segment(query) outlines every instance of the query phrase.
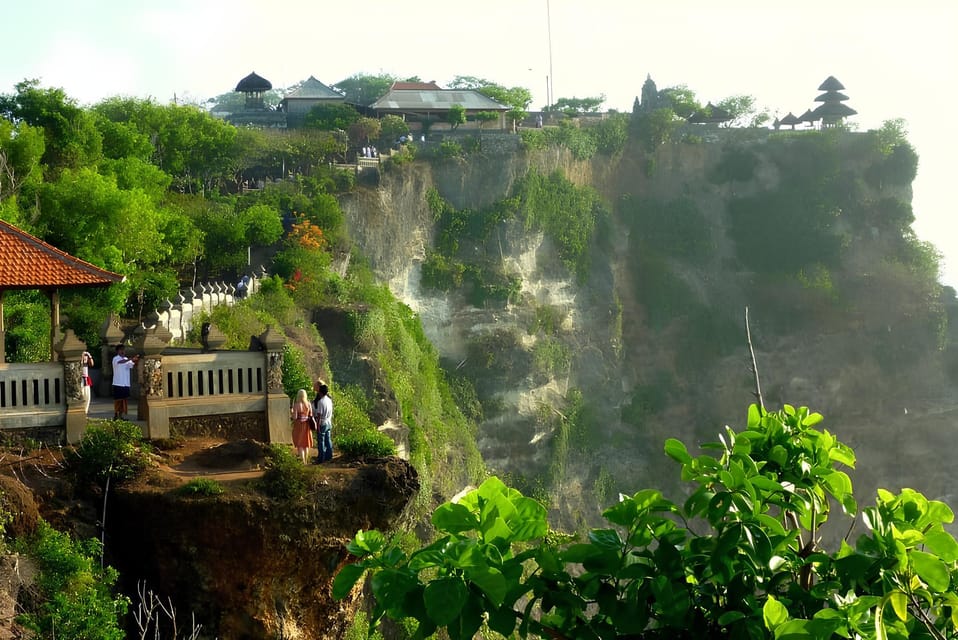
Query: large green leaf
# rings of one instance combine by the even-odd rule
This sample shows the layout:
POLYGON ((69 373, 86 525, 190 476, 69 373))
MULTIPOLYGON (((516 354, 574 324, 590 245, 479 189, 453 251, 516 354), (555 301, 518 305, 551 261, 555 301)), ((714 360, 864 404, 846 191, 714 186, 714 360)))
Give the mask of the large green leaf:
POLYGON ((810 629, 810 621, 801 619, 791 619, 781 624, 775 629, 774 634, 775 640, 815 640, 816 638, 810 629))
MULTIPOLYGON (((561 562, 572 563, 581 563, 587 560, 595 557, 605 552, 603 549, 598 546, 590 544, 579 543, 570 545, 563 550, 560 555, 561 562)), ((614 549, 618 550, 618 546, 614 549)))
POLYGON ((612 550, 621 550, 622 546, 622 541, 617 531, 613 529, 595 529, 589 532, 588 537, 593 544, 601 549, 612 550))
POLYGON ((935 522, 938 522, 948 524, 954 521, 954 512, 948 505, 940 501, 934 500, 928 501, 928 511, 927 516, 935 522))
POLYGON ((378 601, 385 604, 401 602, 408 591, 415 588, 418 584, 418 578, 406 571, 395 569, 384 569, 373 575, 370 585, 374 595, 378 601))
POLYGON ((900 620, 907 621, 908 617, 908 595, 901 591, 895 591, 887 595, 888 599, 891 604, 894 611, 900 620))
POLYGON ((679 440, 672 438, 668 438, 665 443, 665 451, 666 455, 680 463, 686 464, 692 461, 692 457, 690 456, 684 443, 679 440))
POLYGON ((367 568, 361 564, 347 564, 342 567, 336 575, 333 582, 332 593, 334 599, 338 600, 347 596, 367 568))
POLYGON ((747 428, 755 428, 760 424, 762 413, 757 404, 751 404, 748 409, 747 418, 747 428))
POLYGON ((456 534, 477 529, 479 525, 479 521, 475 514, 469 509, 461 504, 451 503, 445 503, 437 508, 433 514, 432 518, 432 522, 435 527, 441 531, 456 534))
POLYGON ((519 497, 513 501, 516 511, 516 515, 509 523, 513 533, 511 541, 526 541, 543 537, 548 531, 547 511, 543 505, 537 501, 526 497, 519 497))
POLYGON ((431 620, 438 626, 444 626, 449 624, 458 617, 468 597, 468 589, 461 579, 453 577, 436 579, 429 583, 424 590, 424 600, 427 612, 431 620))
POLYGON ((769 595, 762 608, 762 619, 765 620, 765 628, 773 632, 780 626, 783 625, 788 618, 788 609, 772 595, 769 595))
POLYGON ((927 583, 929 587, 936 591, 943 592, 949 588, 950 582, 950 574, 947 565, 939 558, 932 554, 916 550, 911 550, 908 555, 914 569, 921 579, 927 583))
POLYGON ((925 533, 925 546, 928 551, 937 555, 944 561, 949 563, 958 561, 958 542, 953 535, 944 530, 939 523, 925 533))
POLYGON ((488 620, 489 628, 494 631, 505 637, 510 637, 515 629, 517 618, 517 613, 510 608, 500 608, 489 611, 488 620))
POLYGON ((359 530, 353 540, 347 545, 347 549, 354 555, 361 557, 381 550, 385 544, 385 538, 382 533, 376 530, 371 530, 367 531, 359 530))
POLYGON ((465 571, 466 577, 480 588, 493 603, 497 608, 503 604, 508 588, 505 577, 498 569, 491 567, 481 567, 477 568, 470 568, 465 571))

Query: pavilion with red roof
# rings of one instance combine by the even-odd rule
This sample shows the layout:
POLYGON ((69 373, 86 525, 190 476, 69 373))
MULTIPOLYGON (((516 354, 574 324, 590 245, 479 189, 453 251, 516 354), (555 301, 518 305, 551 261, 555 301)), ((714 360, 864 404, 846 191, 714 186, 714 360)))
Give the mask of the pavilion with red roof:
POLYGON ((5 362, 5 327, 3 317, 3 297, 6 290, 38 289, 47 293, 51 301, 51 346, 55 343, 60 323, 59 300, 59 290, 67 288, 107 286, 124 281, 125 276, 103 269, 70 255, 0 219, 0 363, 5 362))

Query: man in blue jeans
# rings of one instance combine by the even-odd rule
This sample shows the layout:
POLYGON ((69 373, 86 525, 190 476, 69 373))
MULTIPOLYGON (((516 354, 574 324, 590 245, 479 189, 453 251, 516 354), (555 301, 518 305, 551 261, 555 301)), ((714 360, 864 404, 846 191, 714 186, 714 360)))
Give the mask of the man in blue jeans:
POLYGON ((318 455, 313 463, 318 464, 332 460, 333 452, 331 433, 333 409, 333 404, 328 394, 329 390, 327 385, 321 380, 317 380, 313 385, 317 395, 313 402, 313 411, 317 425, 317 445, 318 455))

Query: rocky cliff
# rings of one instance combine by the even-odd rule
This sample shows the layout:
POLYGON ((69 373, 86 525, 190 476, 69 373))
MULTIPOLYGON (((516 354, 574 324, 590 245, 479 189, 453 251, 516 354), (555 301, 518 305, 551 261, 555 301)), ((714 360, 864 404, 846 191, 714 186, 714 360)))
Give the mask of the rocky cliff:
POLYGON ((470 378, 484 409, 478 442, 488 465, 526 489, 550 496, 558 523, 573 527, 587 522, 618 493, 671 483, 678 473, 661 453, 665 437, 679 437, 692 445, 713 440, 724 424, 740 424, 754 391, 745 339, 744 312, 747 305, 766 405, 806 405, 826 415, 826 427, 856 449, 860 467, 853 475, 858 494, 868 498, 877 486, 914 488, 955 505, 958 493, 946 470, 958 449, 952 436, 957 403, 949 375, 947 314, 954 308, 954 293, 937 285, 930 250, 910 234, 910 178, 891 175, 889 153, 878 146, 875 133, 811 132, 800 134, 715 130, 649 151, 631 142, 619 156, 577 160, 562 149, 412 164, 384 173, 377 187, 360 190, 343 201, 352 236, 390 289, 417 313, 452 374, 470 378), (435 191, 450 207, 481 219, 510 197, 524 201, 516 185, 532 172, 560 176, 574 185, 594 189, 606 203, 608 215, 595 226, 588 271, 574 276, 559 258, 554 237, 506 216, 483 238, 462 238, 454 256, 464 267, 489 262, 520 285, 505 301, 477 302, 466 287, 443 289, 423 284, 423 266, 437 245, 440 222, 428 193, 435 191))

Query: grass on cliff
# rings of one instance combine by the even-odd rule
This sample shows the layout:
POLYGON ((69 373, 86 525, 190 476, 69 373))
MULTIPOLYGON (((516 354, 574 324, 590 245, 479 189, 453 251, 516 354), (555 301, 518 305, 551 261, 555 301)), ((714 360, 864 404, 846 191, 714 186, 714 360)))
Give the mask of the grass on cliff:
POLYGON ((419 504, 424 513, 431 505, 432 495, 450 496, 484 476, 484 469, 475 441, 474 427, 457 407, 435 350, 424 334, 419 319, 383 286, 378 284, 362 260, 354 259, 345 278, 331 273, 303 273, 303 277, 326 284, 320 290, 285 286, 279 278, 267 278, 260 292, 231 307, 216 307, 210 319, 227 337, 227 346, 246 348, 251 337, 271 327, 288 337, 295 334, 298 344, 289 344, 284 355, 284 386, 291 395, 297 388, 311 388, 309 382, 321 373, 329 380, 337 403, 334 421, 334 448, 353 456, 382 455, 396 451, 369 418, 369 406, 357 388, 335 388, 336 371, 329 369, 328 349, 316 328, 307 318, 307 305, 318 304, 348 310, 349 331, 357 351, 377 362, 399 405, 403 422, 410 428, 410 460, 420 474, 421 489, 419 504), (315 362, 312 353, 319 353, 321 362, 315 362))

